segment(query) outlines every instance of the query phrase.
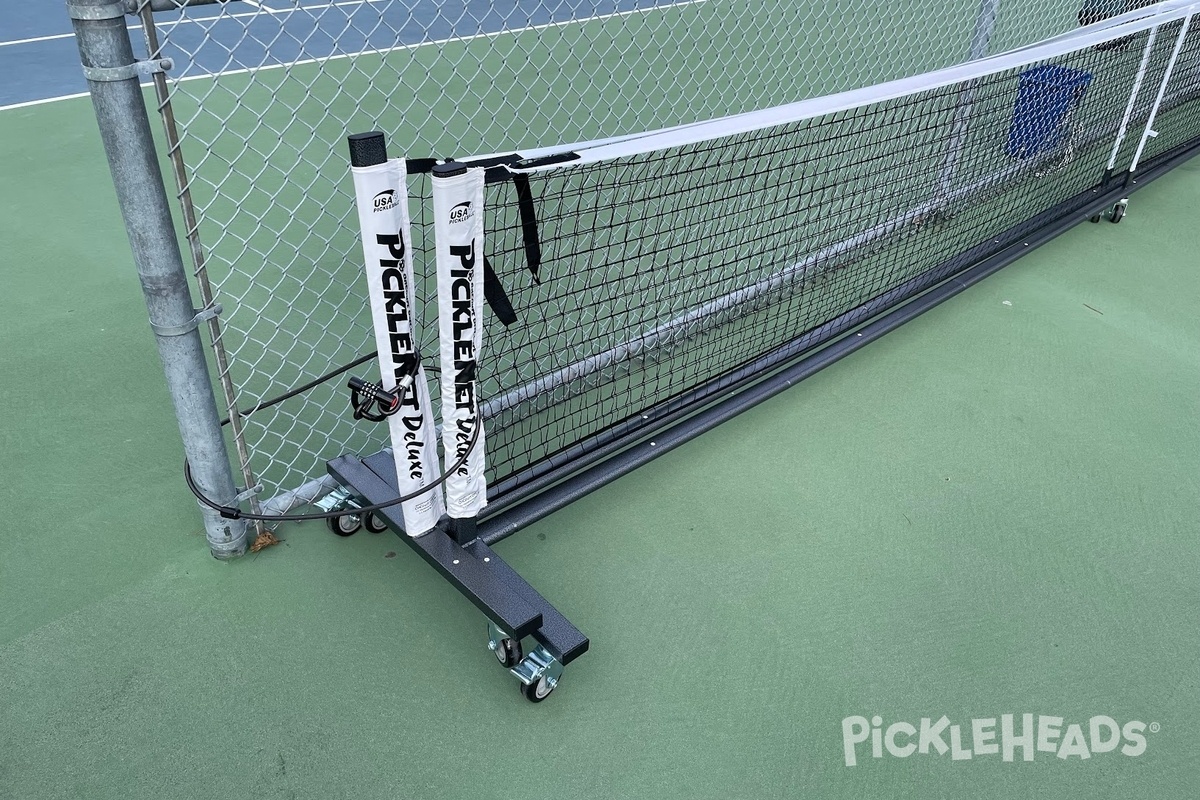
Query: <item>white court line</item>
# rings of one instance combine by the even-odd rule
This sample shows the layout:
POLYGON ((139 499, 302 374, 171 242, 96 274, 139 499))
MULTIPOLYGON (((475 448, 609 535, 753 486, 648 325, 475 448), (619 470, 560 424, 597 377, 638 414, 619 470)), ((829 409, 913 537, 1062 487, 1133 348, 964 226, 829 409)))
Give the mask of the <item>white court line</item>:
POLYGON ((16 40, 0 41, 0 47, 19 45, 55 40, 70 38, 74 38, 74 33, 67 33, 65 34, 58 34, 34 37, 16 40))
POLYGON ((28 101, 2 106, 0 106, 0 111, 14 110, 18 109, 61 101, 81 98, 90 96, 90 92, 78 93, 34 100, 28 101))
MULTIPOLYGON (((339 0, 338 2, 290 6, 282 9, 270 8, 254 0, 238 0, 259 9, 252 12, 238 12, 208 16, 182 16, 176 19, 163 20, 155 25, 160 29, 173 27, 187 23, 201 23, 261 16, 262 14, 285 15, 305 11, 355 6, 367 6, 379 3, 390 3, 394 0, 339 0)), ((0 47, 73 38, 75 33, 63 33, 16 40, 0 41, 0 47)), ((704 0, 683 0, 679 2, 665 2, 655 6, 622 13, 635 13, 656 10, 660 8, 678 5, 690 5, 704 0)), ((601 15, 577 20, 581 22, 606 18, 614 15, 601 15)), ((129 30, 142 30, 141 24, 128 25, 129 30)), ((529 29, 511 29, 516 32, 529 29)))
MULTIPOLYGON (((156 28, 167 28, 186 23, 214 22, 219 20, 255 17, 265 14, 279 15, 330 8, 389 3, 394 0, 340 0, 339 2, 291 6, 281 9, 268 7, 255 0, 239 0, 259 10, 252 12, 238 12, 208 16, 182 16, 178 19, 164 20, 156 24, 156 28)), ((19 45, 48 41, 74 38, 74 33, 62 33, 15 40, 0 41, 0 47, 19 45)), ((129 30, 142 30, 141 24, 128 25, 129 30)))
MULTIPOLYGON (((564 27, 708 3, 711 0, 682 0, 650 7, 633 9, 596 16, 475 34, 383 48, 359 51, 352 53, 339 53, 326 56, 224 71, 200 73, 175 79, 171 83, 251 73, 352 58, 367 55, 377 55, 407 51, 459 42, 466 42, 564 27)), ((0 107, 0 112, 59 101, 88 96, 88 92, 84 92, 29 101, 0 107)), ((352 2, 335 3, 334 5, 357 5, 366 2, 387 2, 391 0, 356 0, 352 2)), ((313 8, 301 6, 297 9, 313 8)), ((143 86, 152 85, 144 82, 143 86)))
POLYGON ((325 56, 223 71, 216 73, 206 73, 183 76, 172 81, 179 82, 289 68, 297 66, 347 59, 367 55, 378 55, 415 50, 432 46, 438 46, 454 43, 498 38, 503 36, 565 27, 690 6, 706 4, 714 0, 682 0, 678 2, 666 2, 656 6, 634 9, 595 16, 480 33, 383 48, 364 50, 351 53, 339 53, 325 56))
POLYGON ((284 10, 276 9, 259 2, 256 0, 239 0, 242 2, 265 13, 271 14, 284 13, 284 10))
POLYGON ((280 9, 270 8, 254 0, 239 0, 245 3, 261 9, 261 11, 224 13, 210 16, 196 16, 192 17, 182 16, 176 19, 167 20, 157 23, 157 28, 169 27, 185 23, 193 23, 260 16, 262 13, 277 14, 290 14, 303 11, 311 11, 332 8, 364 5, 370 5, 378 3, 390 3, 394 0, 341 0, 331 3, 307 4, 299 4, 280 9))
MULTIPOLYGON (((203 17, 183 17, 173 20, 165 20, 157 24, 158 28, 173 27, 182 23, 193 23, 243 17, 252 17, 264 14, 286 14, 301 10, 354 5, 362 5, 379 2, 387 2, 391 0, 353 0, 329 4, 290 7, 286 9, 276 9, 265 6, 254 0, 239 0, 259 10, 252 12, 241 12, 203 17)), ((74 38, 74 32, 40 36, 21 39, 0 41, 0 47, 11 46, 74 38)), ((128 30, 142 30, 141 24, 128 25, 128 30)))

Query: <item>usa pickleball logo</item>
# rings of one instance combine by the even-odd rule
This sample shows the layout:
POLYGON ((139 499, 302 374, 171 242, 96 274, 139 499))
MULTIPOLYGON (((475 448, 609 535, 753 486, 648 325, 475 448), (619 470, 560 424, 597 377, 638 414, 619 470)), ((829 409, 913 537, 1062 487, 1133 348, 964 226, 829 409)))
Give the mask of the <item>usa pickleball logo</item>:
POLYGON ((470 219, 473 215, 472 204, 469 202, 464 202, 456 205, 449 211, 449 223, 454 224, 464 222, 470 219))
POLYGON ((388 189, 376 194, 373 199, 373 212, 378 212, 394 208, 396 206, 395 193, 394 189, 388 189))

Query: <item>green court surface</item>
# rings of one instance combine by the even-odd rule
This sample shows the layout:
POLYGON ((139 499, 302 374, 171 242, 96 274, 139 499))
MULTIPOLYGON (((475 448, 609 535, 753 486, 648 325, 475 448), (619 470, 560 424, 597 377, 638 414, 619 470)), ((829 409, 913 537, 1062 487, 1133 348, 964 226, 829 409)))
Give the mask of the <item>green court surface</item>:
POLYGON ((1200 328, 1196 315, 1200 160, 1183 166, 1134 197, 1125 223, 1080 227, 836 366, 507 540, 498 550, 592 639, 592 651, 571 666, 555 696, 534 707, 485 649, 483 618, 390 534, 337 539, 316 523, 283 527, 284 544, 230 564, 209 559, 195 506, 180 477, 181 448, 88 102, 77 100, 0 113, 0 341, 0 401, 5 405, 0 503, 9 513, 0 558, 0 798, 465 798, 518 795, 579 798, 1192 797, 1199 782, 1200 612, 1200 328), (960 762, 934 754, 874 759, 864 743, 853 768, 843 762, 842 719, 854 715, 914 723, 947 715, 955 724, 1025 712, 1085 724, 1095 714, 1148 725, 1146 752, 1008 763, 991 754, 960 762))

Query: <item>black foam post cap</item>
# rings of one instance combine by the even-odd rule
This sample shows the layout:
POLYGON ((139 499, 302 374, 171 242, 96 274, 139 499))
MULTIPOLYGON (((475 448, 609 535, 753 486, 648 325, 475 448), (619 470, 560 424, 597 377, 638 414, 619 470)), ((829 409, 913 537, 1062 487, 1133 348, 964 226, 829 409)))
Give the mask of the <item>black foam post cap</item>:
POLYGON ((452 161, 441 164, 437 164, 432 167, 432 176, 440 178, 447 178, 457 176, 466 173, 468 168, 467 164, 460 162, 454 162, 452 161))
POLYGON ((367 167, 385 163, 388 159, 386 149, 385 134, 378 131, 349 135, 347 136, 352 167, 367 167))

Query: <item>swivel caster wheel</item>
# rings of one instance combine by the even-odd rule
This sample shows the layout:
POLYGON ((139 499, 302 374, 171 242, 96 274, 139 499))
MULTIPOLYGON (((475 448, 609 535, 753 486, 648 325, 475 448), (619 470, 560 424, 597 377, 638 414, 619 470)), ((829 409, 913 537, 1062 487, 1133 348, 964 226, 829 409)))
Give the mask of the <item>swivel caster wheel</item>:
POLYGON ((557 681, 543 675, 541 678, 529 684, 519 684, 520 690, 527 700, 534 703, 539 703, 548 697, 557 686, 557 681))
POLYGON ((494 653, 499 663, 506 669, 511 669, 521 662, 524 656, 520 641, 509 638, 504 638, 497 644, 494 653))
POLYGON ((1115 203, 1111 209, 1098 212, 1094 214, 1089 218, 1092 223, 1098 223, 1103 219, 1108 219, 1112 224, 1117 224, 1125 217, 1128 201, 1128 199, 1122 199, 1115 203))
POLYGON ((363 515, 363 525, 367 531, 373 534, 381 533, 388 530, 388 525, 381 518, 372 512, 368 512, 363 515))
POLYGON ((333 533, 341 537, 349 537, 356 533, 362 526, 362 522, 358 514, 347 513, 334 517, 327 518, 327 525, 333 533))

